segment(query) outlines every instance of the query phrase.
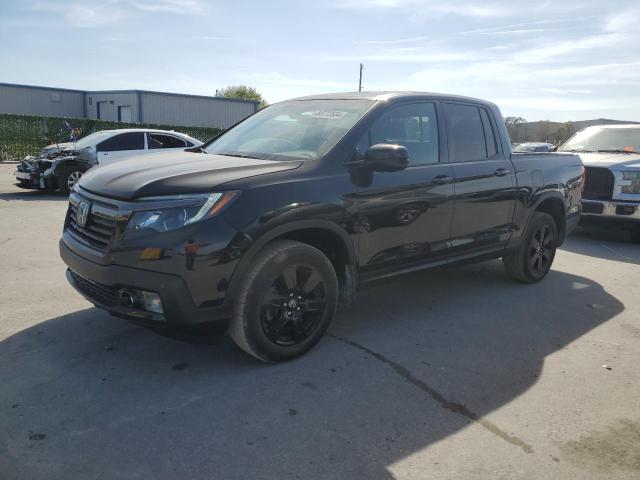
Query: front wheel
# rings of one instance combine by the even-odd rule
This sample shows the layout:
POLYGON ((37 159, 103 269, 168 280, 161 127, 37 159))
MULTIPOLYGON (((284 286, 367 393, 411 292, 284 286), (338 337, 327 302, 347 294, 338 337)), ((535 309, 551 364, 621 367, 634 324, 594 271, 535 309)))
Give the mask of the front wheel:
POLYGON ((57 175, 57 183, 60 190, 65 193, 69 194, 74 186, 80 179, 84 172, 84 171, 78 169, 73 167, 68 167, 62 169, 57 175))
POLYGON ((558 240, 558 231, 554 219, 549 214, 542 212, 535 212, 530 221, 519 249, 503 257, 503 263, 508 276, 518 281, 526 283, 533 283, 542 280, 547 274, 550 269, 555 256, 558 240))
POLYGON ((317 344, 333 319, 338 301, 338 283, 335 271, 329 259, 318 249, 303 243, 284 240, 274 242, 259 253, 244 278, 243 286, 236 300, 233 317, 229 329, 229 334, 236 344, 248 353, 265 362, 285 361, 300 356, 317 344))

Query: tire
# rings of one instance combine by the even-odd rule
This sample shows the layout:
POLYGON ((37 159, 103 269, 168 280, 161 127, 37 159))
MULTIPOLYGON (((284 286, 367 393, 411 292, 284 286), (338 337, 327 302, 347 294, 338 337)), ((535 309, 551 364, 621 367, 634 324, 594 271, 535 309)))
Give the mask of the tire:
POLYGON ((526 283, 534 283, 543 279, 547 274, 554 260, 558 242, 558 231, 555 221, 549 214, 542 212, 535 212, 529 223, 521 245, 517 251, 503 257, 503 262, 507 276, 515 280, 526 283))
POLYGON ((295 241, 281 240, 267 245, 256 257, 243 279, 243 285, 235 302, 233 315, 228 332, 233 341, 243 350, 262 361, 272 363, 293 359, 305 353, 318 343, 334 317, 338 301, 338 283, 335 271, 329 259, 319 250, 309 245, 295 241))
POLYGON ((630 231, 630 236, 631 242, 636 243, 640 243, 640 227, 636 227, 631 230, 630 231))
POLYGON ((63 167, 56 175, 56 182, 60 191, 66 194, 70 193, 71 189, 80 178, 85 171, 75 167, 63 167))

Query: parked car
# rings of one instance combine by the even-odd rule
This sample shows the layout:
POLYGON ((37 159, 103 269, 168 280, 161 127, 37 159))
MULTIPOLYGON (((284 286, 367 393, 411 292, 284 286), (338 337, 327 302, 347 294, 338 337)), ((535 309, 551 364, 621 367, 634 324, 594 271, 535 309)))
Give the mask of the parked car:
POLYGON ((178 151, 191 147, 202 145, 200 141, 179 132, 149 129, 116 129, 95 132, 78 141, 46 146, 37 158, 26 158, 18 166, 14 174, 20 187, 31 189, 61 190, 68 193, 81 176, 89 169, 98 165, 105 165, 131 156, 169 150, 178 151))
POLYGON ((513 151, 517 153, 528 152, 530 153, 535 152, 552 152, 556 151, 557 147, 553 144, 542 142, 526 142, 518 145, 513 151))
POLYGON ((579 221, 583 167, 579 157, 571 154, 512 154, 508 134, 496 105, 467 97, 412 93, 354 93, 307 97, 270 105, 196 151, 163 153, 99 168, 84 175, 71 194, 60 249, 70 283, 99 308, 156 329, 183 329, 200 325, 218 333, 227 332, 242 349, 265 362, 283 361, 303 354, 317 343, 333 318, 338 303, 350 304, 360 284, 376 279, 445 264, 502 257, 508 277, 527 283, 540 281, 549 271, 557 248, 579 221))
POLYGON ((629 230, 634 241, 640 242, 640 125, 635 124, 627 125, 605 125, 588 127, 578 132, 560 147, 560 151, 578 153, 586 166, 586 179, 583 193, 582 204, 583 222, 588 223, 597 223, 605 225, 611 225, 629 230))

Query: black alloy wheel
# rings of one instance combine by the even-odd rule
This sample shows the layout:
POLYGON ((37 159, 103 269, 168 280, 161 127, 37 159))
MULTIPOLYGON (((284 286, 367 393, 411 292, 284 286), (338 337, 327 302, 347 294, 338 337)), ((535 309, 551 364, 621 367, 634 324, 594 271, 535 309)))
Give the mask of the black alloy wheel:
POLYGON ((529 244, 528 260, 531 273, 537 277, 541 277, 545 275, 549 268, 555 252, 553 245, 554 237, 550 227, 543 223, 534 233, 529 244))
POLYGON ((288 267, 277 277, 263 297, 261 305, 261 325, 266 336, 277 345, 288 346, 297 344, 307 339, 318 326, 326 308, 326 297, 324 280, 316 268, 309 265, 293 265, 288 267))
POLYGON ((553 217, 545 212, 535 212, 530 220, 519 247, 503 257, 503 263, 508 276, 518 281, 526 283, 534 283, 543 279, 549 271, 553 262, 558 244, 558 228, 553 217))
POLYGON ((251 265, 244 274, 234 304, 234 309, 228 333, 237 345, 248 353, 265 362, 276 362, 289 360, 298 357, 306 352, 319 342, 334 317, 338 302, 338 280, 334 266, 324 253, 311 245, 291 240, 276 240, 266 246, 251 259, 251 265))

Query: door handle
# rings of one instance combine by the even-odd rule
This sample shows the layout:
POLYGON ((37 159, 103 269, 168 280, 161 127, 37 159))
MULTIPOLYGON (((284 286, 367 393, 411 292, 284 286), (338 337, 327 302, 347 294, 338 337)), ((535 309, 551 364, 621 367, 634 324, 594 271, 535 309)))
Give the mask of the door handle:
POLYGON ((494 173, 495 176, 502 177, 507 175, 511 173, 512 172, 508 169, 504 168, 498 168, 494 173))
POLYGON ((435 185, 443 185, 451 182, 454 179, 450 176, 446 175, 440 175, 435 177, 430 181, 435 185))

